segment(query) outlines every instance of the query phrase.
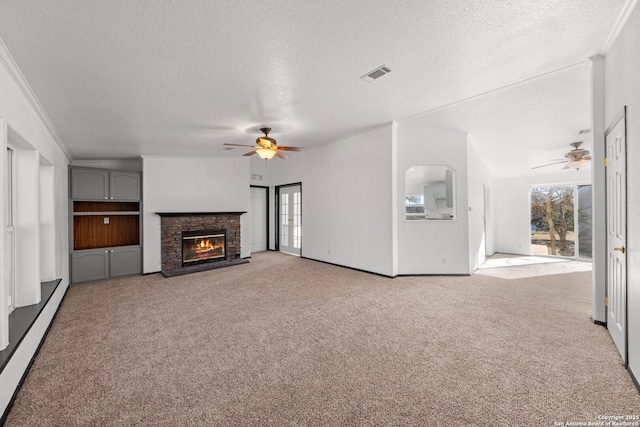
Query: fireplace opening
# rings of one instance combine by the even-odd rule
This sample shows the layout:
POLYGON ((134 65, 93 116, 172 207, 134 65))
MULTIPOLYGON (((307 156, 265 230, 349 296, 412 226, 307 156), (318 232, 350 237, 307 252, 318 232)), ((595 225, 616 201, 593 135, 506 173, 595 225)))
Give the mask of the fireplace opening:
POLYGON ((224 260, 226 257, 226 230, 202 230, 200 231, 182 232, 182 266, 193 265, 224 260))

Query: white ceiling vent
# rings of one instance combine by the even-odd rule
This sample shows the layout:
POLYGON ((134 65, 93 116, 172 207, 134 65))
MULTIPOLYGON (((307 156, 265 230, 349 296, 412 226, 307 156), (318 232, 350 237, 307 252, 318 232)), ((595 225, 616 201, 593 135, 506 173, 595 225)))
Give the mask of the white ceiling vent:
POLYGON ((366 74, 360 77, 363 80, 369 82, 379 78, 380 77, 392 71, 389 68, 384 65, 382 65, 373 70, 366 74))

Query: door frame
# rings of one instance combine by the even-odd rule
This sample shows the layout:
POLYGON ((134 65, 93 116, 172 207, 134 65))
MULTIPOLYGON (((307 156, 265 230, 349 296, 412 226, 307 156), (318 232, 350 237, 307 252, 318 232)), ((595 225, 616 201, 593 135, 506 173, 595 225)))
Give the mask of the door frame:
MULTIPOLYGON (((628 164, 627 139, 627 133, 626 114, 627 106, 624 106, 622 112, 613 119, 611 123, 604 132, 604 153, 606 159, 607 153, 606 149, 607 137, 616 126, 622 121, 624 121, 624 132, 625 142, 624 146, 625 158, 625 184, 624 188, 625 194, 625 204, 624 208, 625 216, 625 248, 628 234, 628 207, 627 198, 628 194, 627 177, 628 164)), ((608 211, 607 168, 605 167, 604 179, 605 209, 604 223, 606 228, 605 239, 606 257, 604 265, 605 269, 605 300, 608 300, 609 280, 608 262, 609 254, 608 249, 609 245, 608 230, 608 211)), ((624 289, 625 301, 624 306, 625 312, 624 316, 625 318, 624 339, 625 345, 624 364, 628 368, 628 272, 628 266, 625 259, 625 276, 624 289)), ((608 328, 608 308, 605 302, 605 309, 604 326, 608 328)))
POLYGON ((266 235, 266 249, 268 252, 270 245, 270 230, 269 223, 270 225, 269 216, 269 201, 270 197, 269 192, 269 186, 254 185, 250 185, 250 188, 259 188, 264 189, 266 196, 266 201, 265 205, 266 213, 265 229, 266 235))
MULTIPOLYGON (((274 236, 275 240, 274 251, 280 251, 280 229, 279 225, 280 203, 280 190, 287 187, 300 186, 300 192, 302 195, 302 182, 298 182, 275 186, 274 218, 275 230, 274 236)), ((302 198, 301 196, 300 207, 300 215, 302 220, 303 202, 302 198)), ((302 240, 300 243, 300 255, 302 258, 302 240)))

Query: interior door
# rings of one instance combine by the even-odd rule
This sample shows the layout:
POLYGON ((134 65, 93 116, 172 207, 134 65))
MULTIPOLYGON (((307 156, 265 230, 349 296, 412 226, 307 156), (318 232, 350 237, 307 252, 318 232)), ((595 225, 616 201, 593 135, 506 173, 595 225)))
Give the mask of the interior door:
POLYGON ((605 136, 607 165, 606 170, 607 237, 607 327, 625 363, 626 363, 626 257, 625 251, 626 241, 626 140, 625 119, 624 115, 617 122, 612 125, 605 136))
POLYGON ((301 255, 301 186, 299 185, 280 187, 279 202, 279 247, 281 252, 285 252, 290 254, 301 255))
POLYGON ((267 251, 267 194, 268 188, 264 187, 251 187, 250 213, 251 243, 251 252, 267 251))

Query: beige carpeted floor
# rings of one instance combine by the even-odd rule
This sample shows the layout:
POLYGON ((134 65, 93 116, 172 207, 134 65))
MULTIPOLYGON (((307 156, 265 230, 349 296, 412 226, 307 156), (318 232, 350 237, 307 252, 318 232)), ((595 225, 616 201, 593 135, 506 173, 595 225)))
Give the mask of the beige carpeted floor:
POLYGON ((249 264, 166 279, 157 274, 72 286, 8 417, 7 426, 139 425, 152 426, 258 426, 338 425, 477 426, 553 426, 555 422, 596 422, 599 415, 640 414, 640 397, 605 328, 590 322, 590 271, 511 279, 479 274, 469 277, 405 277, 390 279, 273 252, 255 254, 249 264))

